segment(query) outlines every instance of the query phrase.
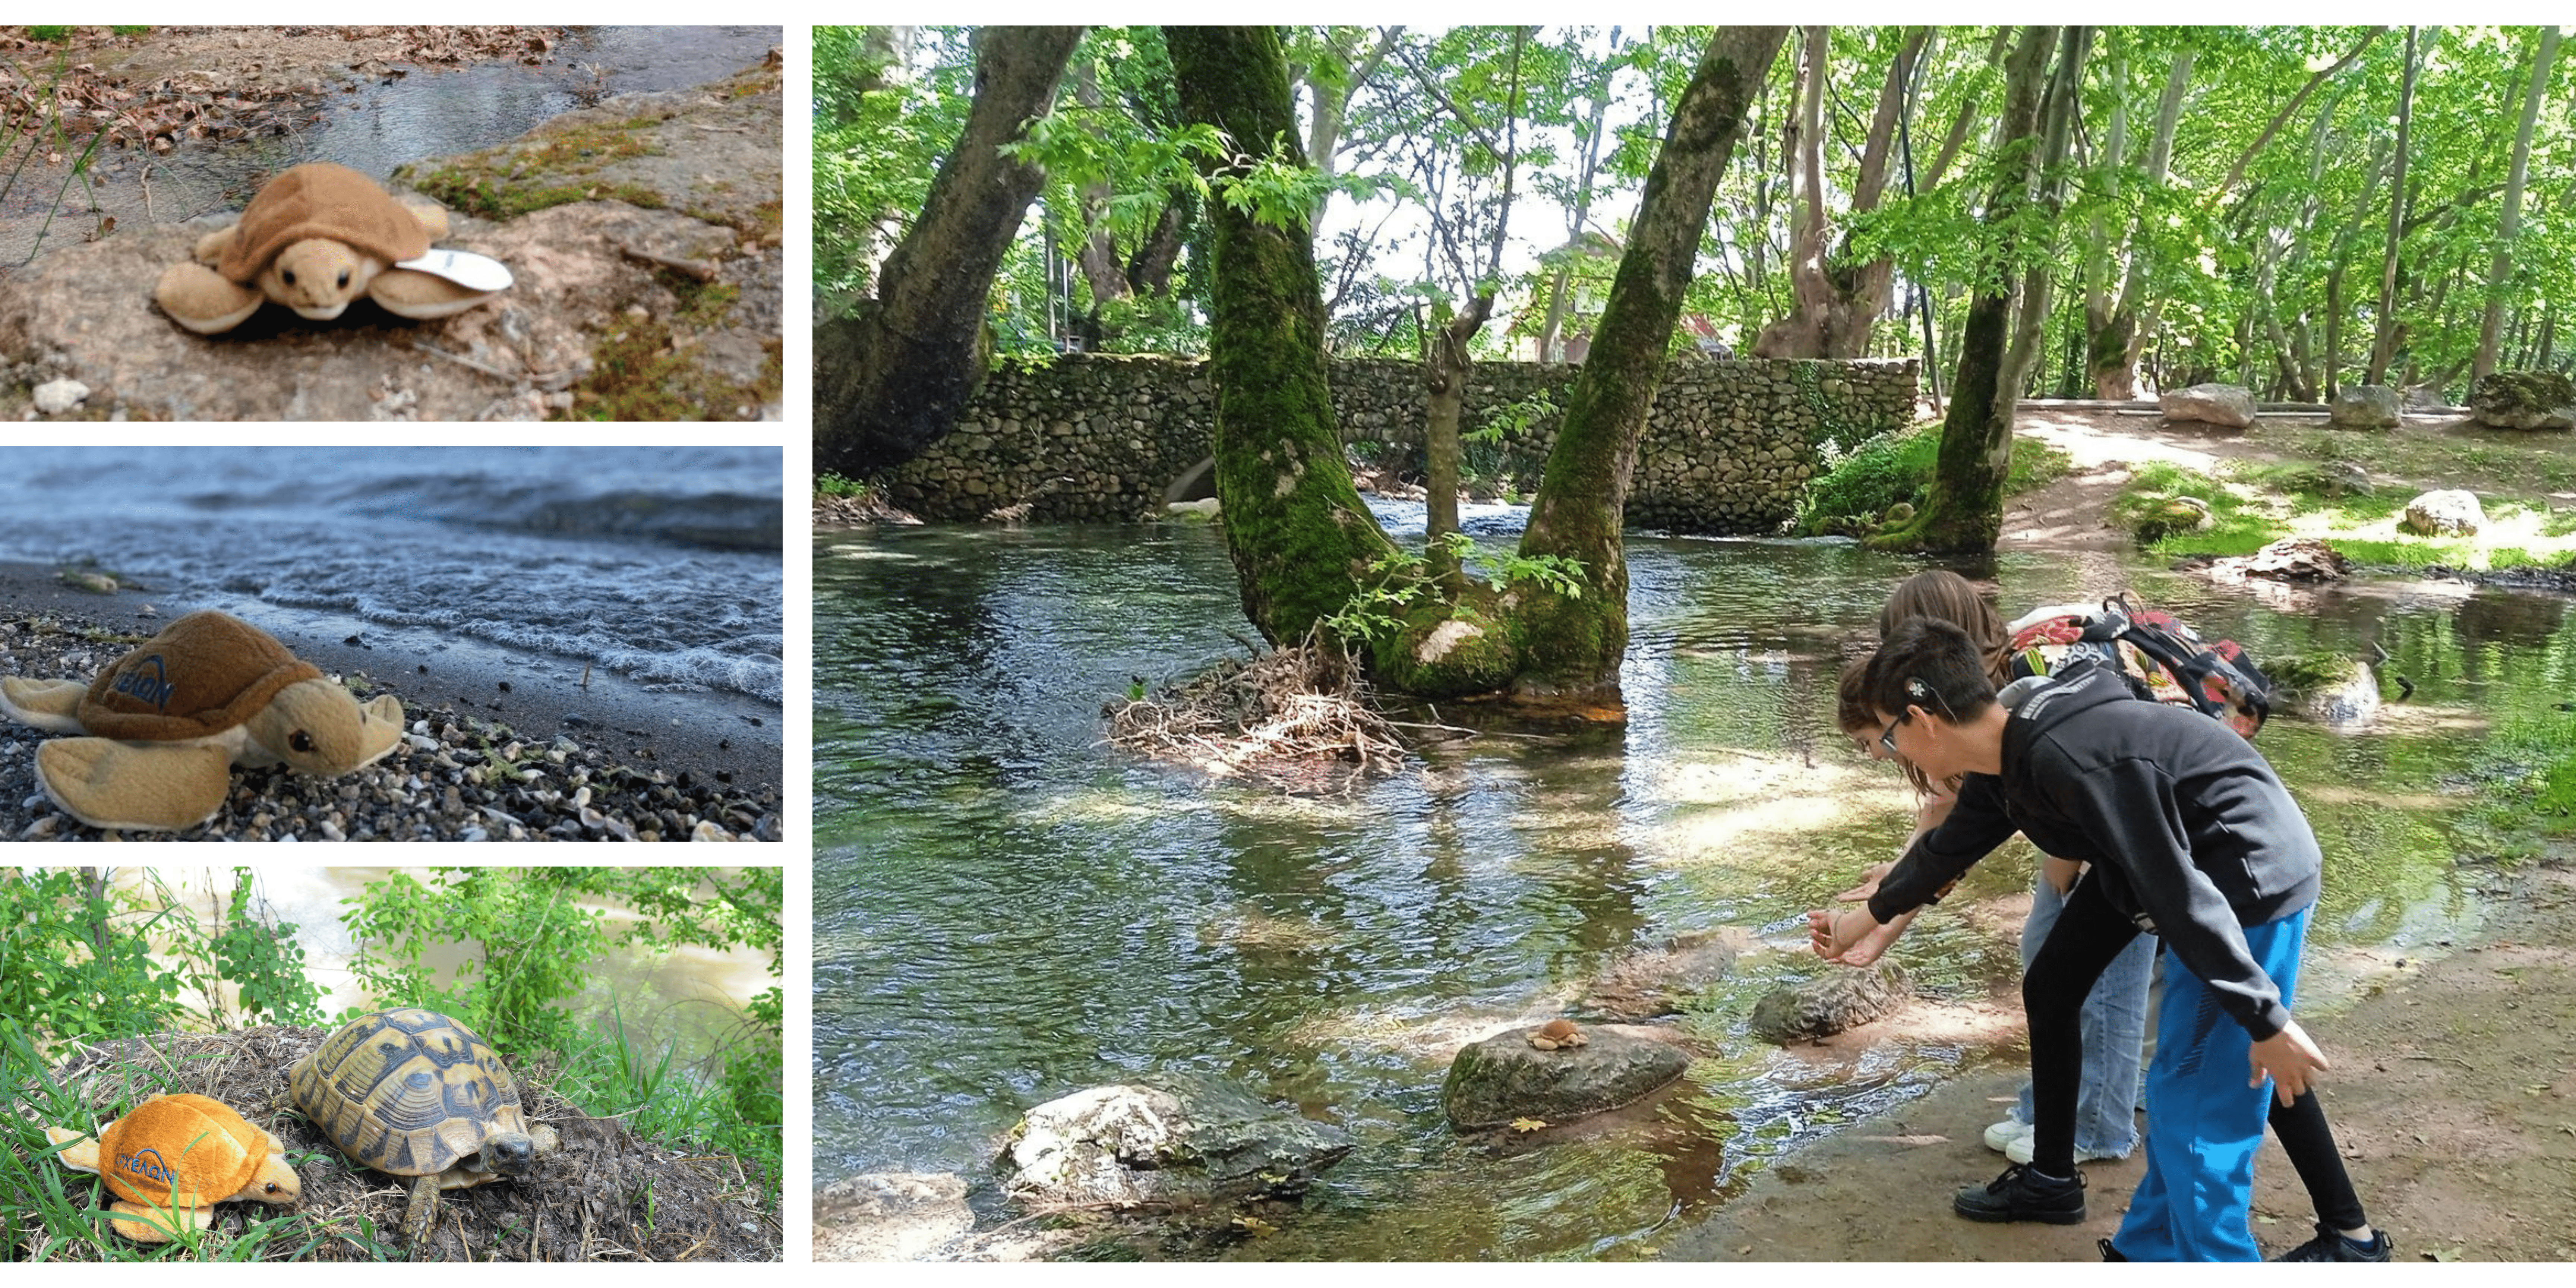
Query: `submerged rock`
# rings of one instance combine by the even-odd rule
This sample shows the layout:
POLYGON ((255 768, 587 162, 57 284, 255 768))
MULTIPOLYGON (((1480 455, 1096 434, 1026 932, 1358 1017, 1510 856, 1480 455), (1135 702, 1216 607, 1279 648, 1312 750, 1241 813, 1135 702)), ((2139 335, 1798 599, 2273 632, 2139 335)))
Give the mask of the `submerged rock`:
POLYGON ((2331 652, 2277 657, 2262 664, 2266 675, 2273 680, 2292 709, 2313 721, 2339 727, 2363 723, 2377 712, 2382 702, 2377 679, 2369 665, 2357 659, 2331 652))
POLYGON ((1014 1198, 1039 1203, 1111 1203, 1129 1206, 1186 1207, 1252 1196, 1297 1197, 1353 1147, 1343 1130, 1271 1106, 1239 1087, 1212 1079, 1171 1077, 1156 1085, 1120 1084, 1089 1088, 1030 1109, 1004 1152, 1005 1188, 1014 1198))
POLYGON ((2257 410, 2250 390, 2240 386, 2211 383, 2191 386, 2163 394, 2160 399, 2160 408, 2166 420, 2199 422, 2225 427, 2240 428, 2252 425, 2257 410))
POLYGON ((1442 1105, 1453 1126, 1464 1132, 1504 1126, 1524 1117, 1553 1125, 1633 1104, 1679 1079, 1688 1067, 1689 1055, 1672 1045, 1629 1034, 1613 1027, 1590 1027, 1583 1045, 1543 1050, 1531 1044, 1532 1030, 1517 1028, 1465 1047, 1453 1062, 1442 1088, 1442 1105))
POLYGON ((1688 1001, 1724 979, 1752 937, 1738 928, 1693 931, 1674 937, 1662 949, 1637 952, 1617 960, 1604 970, 1586 993, 1582 1005, 1592 1013, 1615 1021, 1637 1021, 1675 1013, 1688 1001))
POLYGON ((957 1174, 878 1173, 849 1178, 815 1191, 813 1210, 813 1258, 817 1261, 902 1261, 926 1259, 971 1230, 975 1220, 967 1205, 965 1181, 957 1174))
POLYGON ((1867 968, 1836 968, 1805 982, 1776 988, 1757 1002, 1750 1021, 1752 1034, 1766 1041, 1782 1043, 1823 1038, 1883 1018, 1912 998, 1915 990, 1906 972, 1892 962, 1882 961, 1867 968))
POLYGON ((512 145, 398 171, 393 188, 410 185, 450 206, 456 232, 440 245, 501 259, 517 280, 495 301, 443 320, 408 322, 362 300, 333 322, 310 322, 273 308, 220 337, 184 332, 151 302, 162 270, 189 259, 199 236, 237 221, 229 212, 174 225, 137 225, 46 255, 0 291, 0 361, 30 385, 60 376, 90 387, 89 407, 172 420, 747 419, 776 414, 780 387, 780 89, 776 68, 764 67, 685 93, 628 96, 542 124, 512 145))

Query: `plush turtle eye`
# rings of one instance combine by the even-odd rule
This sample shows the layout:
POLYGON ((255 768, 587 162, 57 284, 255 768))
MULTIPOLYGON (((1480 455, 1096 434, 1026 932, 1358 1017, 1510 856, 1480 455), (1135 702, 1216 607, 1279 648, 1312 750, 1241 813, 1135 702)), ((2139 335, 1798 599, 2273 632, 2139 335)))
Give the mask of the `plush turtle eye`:
POLYGON ((280 1187, 275 1182, 269 1182, 264 1184, 264 1189, 266 1193, 274 1194, 278 1192, 280 1187))
POLYGON ((295 274, 292 270, 282 270, 282 277, 283 283, 290 286, 294 285, 296 281, 295 274))
POLYGON ((345 269, 338 274, 337 285, 342 288, 346 288, 349 284, 349 274, 345 269))
POLYGON ((289 741, 291 749, 299 753, 312 753, 315 749, 314 740, 308 732, 300 729, 292 732, 289 741))

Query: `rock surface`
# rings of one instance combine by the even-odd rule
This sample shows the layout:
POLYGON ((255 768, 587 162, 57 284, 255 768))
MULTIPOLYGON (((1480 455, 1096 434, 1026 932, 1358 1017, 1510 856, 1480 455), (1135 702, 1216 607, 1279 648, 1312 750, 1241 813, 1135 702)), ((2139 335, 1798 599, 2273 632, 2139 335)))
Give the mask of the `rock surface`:
POLYGON ((2209 563, 2208 572, 2214 579, 2239 580, 2249 577, 2301 582, 2339 579, 2349 574, 2351 561, 2322 541, 2304 538, 2285 538, 2269 544, 2252 556, 2216 558, 2209 563))
POLYGON ((2481 424, 2496 428, 2565 430, 2576 429, 2576 381, 2563 374, 2551 372, 2495 372, 2476 381, 2468 397, 2472 417, 2481 424))
POLYGON ((423 187, 498 155, 526 172, 517 187, 495 175, 465 204, 450 199, 456 232, 442 244, 503 260, 517 282, 494 302, 441 321, 406 322, 362 300, 335 322, 310 323, 272 305, 227 335, 200 338, 171 323, 150 299, 161 270, 189 258, 197 238, 238 218, 228 212, 177 225, 140 225, 46 255, 0 291, 0 389, 68 377, 91 387, 88 412, 181 420, 752 419, 778 413, 783 258, 775 221, 780 180, 778 72, 762 67, 696 91, 630 96, 541 124, 516 144, 422 168, 423 187), (598 143, 629 170, 591 170, 562 156, 571 142, 598 143), (596 114, 619 116, 611 147, 596 114), (485 208, 509 216, 496 222, 477 216, 485 208))
POLYGON ((37 410, 49 415, 67 412, 85 400, 91 391, 89 386, 74 380, 58 379, 36 386, 32 391, 32 401, 37 410))
POLYGON ((1296 1197, 1353 1148, 1351 1138, 1339 1128, 1272 1107, 1241 1088, 1212 1079, 1172 1077, 1152 1085, 1120 1084, 1089 1088, 1030 1109, 1004 1153, 1005 1188, 1014 1198, 1037 1203, 1112 1203, 1137 1206, 1184 1207, 1250 1196, 1296 1197))
POLYGON ((2402 419, 2401 394, 2393 387, 2372 385, 2353 385, 2340 387, 2329 409, 2329 423, 2339 428, 2386 429, 2400 426, 2402 419))
POLYGON ((1528 1117, 1554 1125, 1635 1103, 1679 1079, 1690 1064, 1688 1055, 1673 1045, 1632 1035, 1612 1027, 1586 1027, 1589 1042, 1577 1048, 1542 1051, 1531 1047, 1528 1029, 1516 1028, 1464 1047, 1453 1062, 1442 1088, 1442 1104, 1453 1126, 1462 1131, 1486 1130, 1528 1117))
POLYGON ((879 1173, 857 1176, 816 1190, 813 1202, 813 1259, 817 1261, 903 1261, 927 1259, 971 1230, 975 1220, 965 1200, 966 1182, 956 1174, 879 1173))
POLYGON ((2475 493, 2466 490, 2450 489, 2422 493, 2409 502, 2400 521, 2400 526, 2408 531, 2427 536, 2474 536, 2484 525, 2484 514, 2475 493))
POLYGON ((2341 654, 2322 653, 2275 658, 2263 664, 2266 673, 2289 700, 2290 707, 2312 721, 2335 726, 2352 726, 2368 720, 2382 705, 2377 679, 2368 664, 2341 654))
POLYGON ((1882 961, 1868 968, 1836 967, 1804 983, 1776 988, 1756 1002, 1749 1025, 1756 1038, 1779 1043, 1823 1038, 1884 1017, 1914 997, 1913 985, 1905 972, 1892 962, 1882 961))
POLYGON ((1581 1002, 1588 1012, 1615 1021, 1638 1021, 1675 1013, 1690 999, 1727 977, 1740 953, 1751 944, 1751 936, 1738 928, 1721 928, 1683 933, 1669 941, 1663 948, 1635 953, 1617 960, 1599 975, 1581 1002))
POLYGON ((2235 428, 2251 426, 2255 416, 2255 403, 2250 390, 2240 386, 2213 383, 2196 385, 2164 393, 2160 399, 2160 408, 2166 421, 2190 421, 2235 428))

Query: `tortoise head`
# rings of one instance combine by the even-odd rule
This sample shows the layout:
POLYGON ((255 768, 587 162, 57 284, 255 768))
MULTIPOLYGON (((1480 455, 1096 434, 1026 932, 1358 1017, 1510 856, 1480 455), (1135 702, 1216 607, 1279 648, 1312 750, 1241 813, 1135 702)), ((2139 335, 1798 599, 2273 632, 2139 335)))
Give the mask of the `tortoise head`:
POLYGON ((259 282, 266 297, 291 309, 308 320, 328 320, 338 317, 350 301, 366 294, 373 278, 385 268, 382 261, 361 253, 345 243, 325 238, 307 238, 286 246, 259 275, 259 282))
POLYGON ((532 1167, 539 1151, 536 1142, 529 1133, 498 1131, 485 1136, 482 1153, 486 1170, 514 1177, 526 1174, 532 1167))
POLYGON ((326 679, 312 679, 287 686, 248 722, 253 738, 299 773, 328 778, 350 772, 383 757, 399 742, 402 731, 400 702, 387 694, 363 705, 347 689, 326 679))

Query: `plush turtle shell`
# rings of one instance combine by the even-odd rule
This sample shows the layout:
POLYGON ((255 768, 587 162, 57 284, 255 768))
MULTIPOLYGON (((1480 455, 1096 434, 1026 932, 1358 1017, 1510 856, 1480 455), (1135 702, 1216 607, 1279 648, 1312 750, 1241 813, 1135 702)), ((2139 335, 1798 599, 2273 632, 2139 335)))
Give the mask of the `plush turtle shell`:
POLYGON ((243 724, 292 684, 322 676, 319 669, 294 657, 281 643, 257 628, 221 612, 203 611, 180 617, 97 676, 76 711, 83 729, 98 737, 134 741, 177 741, 216 734, 243 724))
POLYGON ((453 1018, 421 1008, 404 1008, 360 1016, 338 1030, 292 1068, 288 1079, 294 1104, 356 1162, 394 1176, 417 1176, 440 1174, 481 1149, 489 1131, 529 1132, 515 1083, 497 1056, 482 1039, 453 1018))
POLYGON ((226 280, 250 286, 280 251, 302 239, 323 238, 340 241, 390 264, 419 257, 427 252, 431 241, 417 219, 367 175, 335 164, 320 162, 291 167, 267 182, 244 211, 232 242, 226 247, 216 269, 226 280))
POLYGON ((99 1139, 99 1171, 110 1189, 124 1199, 164 1210, 174 1205, 182 1209, 208 1206, 236 1195, 258 1175, 271 1152, 267 1135, 225 1104, 198 1094, 175 1094, 152 1098, 106 1128, 99 1139))

